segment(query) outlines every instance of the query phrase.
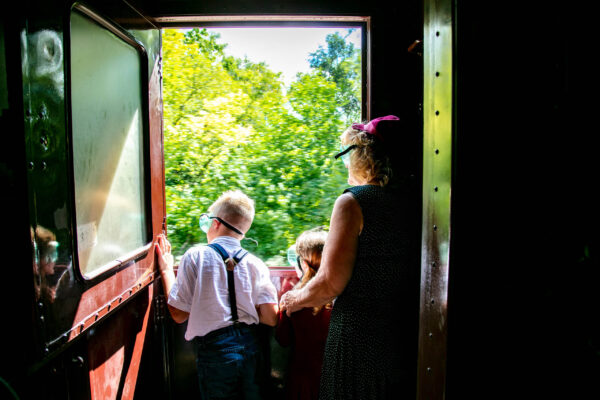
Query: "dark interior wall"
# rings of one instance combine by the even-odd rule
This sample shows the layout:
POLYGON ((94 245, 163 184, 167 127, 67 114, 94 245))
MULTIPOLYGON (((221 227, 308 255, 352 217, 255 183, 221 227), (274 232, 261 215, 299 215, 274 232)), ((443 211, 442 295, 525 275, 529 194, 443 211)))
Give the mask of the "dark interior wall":
MULTIPOLYGON (((2 314, 2 362, 0 362, 0 375, 5 380, 11 382, 16 375, 24 373, 27 366, 26 361, 35 350, 31 344, 34 337, 31 327, 34 323, 32 310, 33 306, 33 274, 31 254, 32 249, 28 224, 29 220, 27 189, 27 166, 25 158, 25 139, 23 123, 24 116, 20 58, 21 50, 19 43, 21 30, 24 25, 22 15, 25 5, 20 3, 13 5, 10 13, 3 11, 0 15, 0 36, 3 43, 0 49, 4 53, 0 60, 0 79, 5 80, 0 86, 2 99, 0 109, 0 131, 2 135, 2 143, 0 147, 0 178, 2 185, 0 200, 0 209, 3 215, 0 233, 0 240, 4 248, 2 259, 4 310, 2 314), (10 301, 19 298, 18 302, 10 301), (22 347, 21 343, 29 343, 22 347)), ((0 388, 0 399, 11 394, 3 384, 0 388)))
POLYGON ((589 51, 595 47, 590 22, 592 15, 570 4, 531 2, 515 5, 456 2, 456 115, 451 258, 448 323, 448 368, 447 395, 448 399, 482 398, 598 398, 599 390, 596 384, 600 369, 600 346, 598 330, 594 327, 598 308, 598 221, 597 198, 593 193, 597 176, 595 138, 597 134, 596 117, 597 85, 589 64, 589 51))

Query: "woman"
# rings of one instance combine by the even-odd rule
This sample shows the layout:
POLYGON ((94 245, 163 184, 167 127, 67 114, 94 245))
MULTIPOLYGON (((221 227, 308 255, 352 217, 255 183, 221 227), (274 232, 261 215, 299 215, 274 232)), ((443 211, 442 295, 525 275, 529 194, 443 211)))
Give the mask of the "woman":
MULTIPOLYGON (((287 375, 285 394, 285 399, 306 400, 318 400, 320 378, 325 344, 328 332, 331 309, 331 304, 314 307, 308 307, 296 312, 290 316, 285 313, 280 313, 275 335, 277 342, 284 347, 292 346, 290 366, 287 375)), ((304 232, 297 238, 295 246, 297 255, 297 261, 302 274, 300 280, 292 290, 298 290, 305 286, 316 274, 320 266, 323 248, 328 233, 320 229, 313 229, 304 232)))
POLYGON ((407 227, 414 216, 408 211, 406 194, 402 189, 402 171, 392 171, 393 156, 399 152, 400 120, 393 115, 372 120, 367 124, 354 124, 341 135, 343 151, 335 156, 346 160, 349 174, 348 183, 354 186, 346 190, 336 201, 332 213, 328 238, 324 249, 321 267, 315 277, 302 289, 288 292, 281 299, 280 306, 288 315, 306 307, 320 306, 335 300, 331 316, 320 385, 320 399, 357 399, 414 398, 418 320, 418 263, 411 262, 410 240, 415 234, 409 235, 407 227))

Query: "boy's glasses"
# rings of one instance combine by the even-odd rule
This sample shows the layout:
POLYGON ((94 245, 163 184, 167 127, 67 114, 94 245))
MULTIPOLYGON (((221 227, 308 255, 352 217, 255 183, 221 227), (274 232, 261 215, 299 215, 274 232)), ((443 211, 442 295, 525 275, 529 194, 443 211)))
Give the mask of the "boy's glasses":
POLYGON ((216 219, 228 228, 237 233, 242 235, 243 233, 239 230, 219 217, 210 215, 211 214, 204 213, 200 215, 199 223, 200 227, 203 232, 207 233, 210 228, 212 224, 212 219, 216 219))

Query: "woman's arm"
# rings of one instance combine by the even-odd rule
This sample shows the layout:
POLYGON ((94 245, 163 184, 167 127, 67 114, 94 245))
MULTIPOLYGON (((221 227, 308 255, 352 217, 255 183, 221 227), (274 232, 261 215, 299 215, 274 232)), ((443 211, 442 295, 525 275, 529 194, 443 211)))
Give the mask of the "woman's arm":
POLYGON ((280 304, 280 309, 286 310, 287 315, 302 308, 323 305, 331 301, 343 291, 351 277, 356 257, 359 235, 362 229, 363 220, 362 211, 358 203, 351 194, 347 193, 342 195, 336 200, 332 214, 329 234, 323 252, 321 265, 315 277, 305 286, 301 289, 288 291, 282 298, 280 304))

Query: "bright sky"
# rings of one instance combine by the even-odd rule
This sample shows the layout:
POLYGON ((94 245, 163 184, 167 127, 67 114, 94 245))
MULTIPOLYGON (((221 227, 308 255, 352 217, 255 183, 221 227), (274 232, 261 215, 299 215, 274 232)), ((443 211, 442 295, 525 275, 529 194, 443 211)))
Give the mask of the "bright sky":
MULTIPOLYGON (((228 54, 240 58, 247 56, 250 61, 257 62, 264 61, 274 72, 282 72, 283 79, 287 86, 293 80, 297 72, 307 72, 309 68, 308 59, 309 53, 315 52, 320 45, 326 47, 326 36, 337 31, 344 37, 347 33, 347 28, 227 28, 206 28, 210 32, 220 33, 221 37, 217 42, 229 44, 224 51, 228 54)), ((356 48, 361 48, 361 36, 360 29, 356 29, 347 40, 353 43, 356 48)))

